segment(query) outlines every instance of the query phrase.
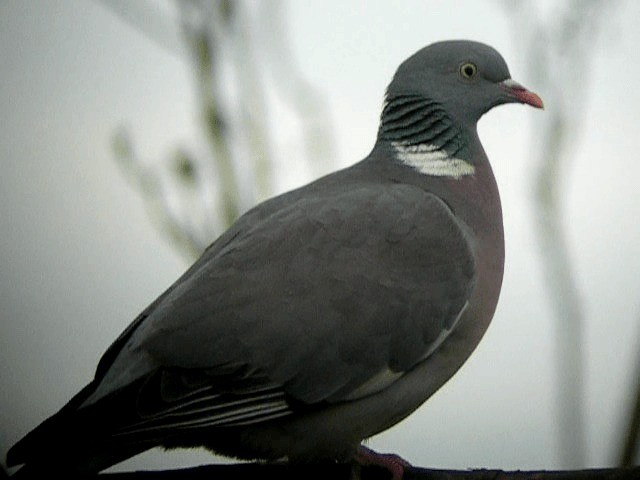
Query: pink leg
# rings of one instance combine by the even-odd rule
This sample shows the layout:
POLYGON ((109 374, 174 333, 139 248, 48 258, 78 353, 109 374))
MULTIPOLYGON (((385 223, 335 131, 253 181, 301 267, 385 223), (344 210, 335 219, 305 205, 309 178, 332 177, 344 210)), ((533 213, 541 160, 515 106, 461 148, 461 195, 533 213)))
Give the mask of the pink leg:
POLYGON ((397 455, 393 454, 384 454, 378 453, 371 449, 360 445, 354 459, 357 463, 363 466, 376 466, 384 468, 392 474, 392 480, 401 480, 403 476, 405 468, 412 467, 409 463, 397 455))

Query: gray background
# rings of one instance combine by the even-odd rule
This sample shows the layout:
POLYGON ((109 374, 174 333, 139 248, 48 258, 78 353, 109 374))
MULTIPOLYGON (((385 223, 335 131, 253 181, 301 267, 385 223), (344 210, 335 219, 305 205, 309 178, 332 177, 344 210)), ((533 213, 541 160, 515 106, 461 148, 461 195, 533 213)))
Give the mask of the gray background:
MULTIPOLYGON (((178 142, 200 143, 190 65, 127 25, 101 3, 74 1, 28 2, 2 1, 0 7, 0 454, 42 420, 56 411, 92 377, 98 358, 120 331, 189 265, 154 229, 138 193, 125 181, 110 152, 109 138, 120 123, 132 126, 142 158, 158 158, 178 142)), ((507 264, 503 291, 495 319, 479 348, 457 376, 410 418, 370 441, 372 448, 396 452, 417 465, 443 467, 553 468, 559 465, 553 333, 553 321, 545 294, 533 228, 527 149, 537 148, 531 118, 546 113, 510 105, 493 111, 480 121, 480 135, 494 167, 503 198, 507 244, 507 264)), ((592 69, 576 73, 571 83, 590 81, 584 128, 571 165, 562 172, 566 195, 564 213, 586 316, 586 402, 589 466, 611 465, 620 437, 623 416, 638 360, 640 304, 640 218, 638 134, 640 59, 638 54, 640 2, 623 2, 611 15, 606 33, 592 51, 592 69)), ((505 6, 498 2, 338 1, 290 2, 288 19, 293 50, 303 72, 324 95, 330 106, 340 154, 326 168, 350 164, 364 157, 374 143, 383 92, 399 62, 424 45, 444 38, 470 38, 491 44, 505 56, 514 78, 535 91, 537 86, 525 77, 527 54, 516 49, 505 6)), ((121 468, 157 468, 210 461, 210 457, 197 453, 151 453, 126 462, 121 468)), ((283 170, 279 178, 280 191, 310 180, 283 170)), ((542 3, 536 15, 553 15, 542 3)))

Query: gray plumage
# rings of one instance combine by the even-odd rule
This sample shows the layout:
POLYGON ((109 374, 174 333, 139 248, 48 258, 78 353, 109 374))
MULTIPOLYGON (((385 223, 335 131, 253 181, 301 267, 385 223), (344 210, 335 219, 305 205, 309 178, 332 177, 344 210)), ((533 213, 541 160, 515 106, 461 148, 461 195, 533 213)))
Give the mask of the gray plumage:
POLYGON ((9 464, 26 463, 25 472, 42 465, 80 472, 96 471, 154 446, 205 446, 217 452, 239 458, 302 461, 351 459, 362 440, 387 428, 409 415, 457 371, 478 343, 493 316, 502 280, 504 251, 500 202, 493 174, 476 132, 476 121, 493 106, 514 101, 541 107, 538 97, 511 81, 506 63, 494 49, 475 42, 455 41, 436 43, 417 52, 400 66, 387 92, 377 141, 370 155, 361 162, 261 204, 243 216, 207 249, 199 260, 128 327, 101 358, 94 380, 62 409, 19 442, 8 454, 9 464))

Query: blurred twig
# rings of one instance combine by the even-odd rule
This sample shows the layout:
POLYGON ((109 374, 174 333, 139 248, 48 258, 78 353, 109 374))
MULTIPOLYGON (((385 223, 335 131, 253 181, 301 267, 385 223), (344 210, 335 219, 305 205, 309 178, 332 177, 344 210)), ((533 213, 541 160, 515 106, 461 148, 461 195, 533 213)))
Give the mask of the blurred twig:
POLYGON ((528 0, 504 2, 505 9, 513 15, 517 38, 529 61, 528 78, 533 78, 533 84, 541 90, 547 106, 546 115, 540 116, 536 128, 536 141, 531 151, 537 170, 534 180, 538 240, 541 248, 543 269, 552 306, 555 311, 557 329, 556 339, 559 409, 560 413, 559 430, 562 463, 566 466, 580 466, 586 464, 583 389, 584 369, 583 346, 583 331, 584 315, 572 264, 562 211, 562 202, 569 161, 581 128, 588 87, 588 71, 594 58, 593 49, 605 9, 612 9, 612 3, 601 0, 575 0, 556 3, 552 21, 538 19, 535 2, 528 0))
MULTIPOLYGON (((135 153, 128 133, 125 129, 121 129, 114 134, 112 141, 112 148, 120 165, 128 178, 146 199, 146 205, 149 215, 161 231, 171 239, 172 243, 189 256, 194 258, 198 256, 204 247, 200 241, 196 238, 192 229, 186 228, 182 220, 169 205, 169 197, 163 189, 159 173, 156 169, 145 166, 135 153)), ((179 161, 182 172, 177 175, 186 182, 188 177, 192 178, 193 173, 187 154, 182 154, 179 161)))
POLYGON ((183 1, 179 2, 181 13, 181 23, 195 68, 196 86, 203 125, 215 164, 221 201, 220 210, 223 225, 228 226, 237 218, 241 210, 238 197, 238 181, 234 172, 229 132, 231 121, 223 106, 224 93, 221 63, 223 43, 231 24, 234 20, 236 5, 231 1, 211 2, 183 1))
POLYGON ((164 38, 161 28, 162 12, 150 11, 153 29, 145 25, 145 11, 154 8, 147 2, 129 6, 121 0, 100 0, 121 18, 172 53, 186 52, 194 67, 197 106, 208 151, 204 158, 197 157, 181 146, 174 155, 168 172, 157 162, 145 163, 133 153, 131 134, 121 128, 113 143, 129 147, 116 153, 146 200, 150 211, 165 234, 189 257, 195 257, 242 213, 259 201, 271 196, 275 190, 276 153, 273 139, 277 129, 286 129, 287 138, 298 135, 305 149, 296 153, 295 161, 316 167, 314 174, 319 174, 318 165, 328 168, 333 157, 329 118, 317 93, 295 69, 286 36, 283 1, 254 3, 244 0, 173 0, 171 11, 184 40, 184 47, 176 49, 173 33, 164 38), (278 100, 292 114, 285 126, 274 120, 273 106, 278 100))
POLYGON ((640 451, 640 361, 635 367, 634 373, 635 385, 635 392, 633 394, 628 416, 628 423, 622 443, 619 456, 619 464, 623 466, 632 466, 640 451))

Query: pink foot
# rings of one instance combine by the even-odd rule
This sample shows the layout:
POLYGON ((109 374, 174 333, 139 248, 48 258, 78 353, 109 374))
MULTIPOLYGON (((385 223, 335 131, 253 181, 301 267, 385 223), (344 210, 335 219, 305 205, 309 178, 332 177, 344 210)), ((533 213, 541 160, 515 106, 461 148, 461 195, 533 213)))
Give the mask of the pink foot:
POLYGON ((357 463, 362 466, 376 466, 384 468, 392 474, 392 480, 401 480, 403 476, 405 468, 411 467, 411 464, 395 454, 382 454, 361 445, 358 450, 354 458, 357 463))

